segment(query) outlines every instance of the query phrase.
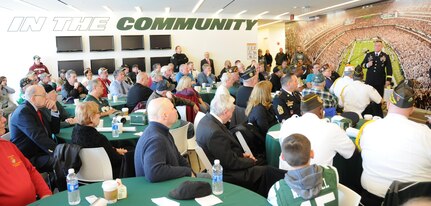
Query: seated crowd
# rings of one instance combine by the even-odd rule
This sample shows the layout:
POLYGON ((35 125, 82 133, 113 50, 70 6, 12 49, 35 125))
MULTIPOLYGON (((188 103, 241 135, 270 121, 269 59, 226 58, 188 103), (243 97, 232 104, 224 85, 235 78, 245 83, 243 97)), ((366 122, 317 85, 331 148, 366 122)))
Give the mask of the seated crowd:
MULTIPOLYGON (((113 178, 129 177, 122 171, 132 157, 133 176, 141 176, 150 182, 159 182, 187 176, 194 176, 203 171, 193 171, 190 163, 178 150, 169 129, 178 122, 179 127, 187 125, 187 139, 196 138, 196 142, 211 162, 218 159, 223 167, 223 180, 253 191, 266 198, 271 205, 319 205, 322 198, 326 201, 325 205, 338 205, 338 186, 340 178, 333 158, 338 154, 348 160, 357 152, 362 156, 364 170, 361 177, 362 191, 355 191, 362 195, 362 203, 367 206, 381 204, 392 181, 410 182, 421 181, 431 181, 431 130, 423 124, 415 123, 407 118, 412 114, 414 93, 410 81, 405 81, 396 87, 389 100, 387 115, 382 119, 366 122, 360 131, 355 144, 343 129, 327 120, 340 113, 353 113, 356 119, 363 119, 365 114, 370 114, 369 103, 382 103, 382 98, 376 90, 363 82, 363 72, 361 67, 346 66, 342 77, 336 76, 330 66, 316 63, 306 67, 307 56, 298 49, 290 58, 280 49, 271 74, 267 71, 271 66, 272 59, 253 63, 246 69, 239 59, 233 67, 228 59, 219 77, 215 75, 212 61, 206 53, 201 63, 201 73, 195 71, 193 62, 166 65, 154 64, 151 73, 140 71, 138 65, 133 65, 131 72, 127 64, 113 72, 114 79, 110 80, 106 67, 98 69, 98 77, 94 79, 90 69, 86 69, 84 81, 79 83, 75 70, 64 71, 59 85, 53 84, 48 69, 32 71, 20 81, 20 98, 15 105, 8 96, 16 91, 8 86, 6 77, 1 77, 0 136, 6 133, 6 123, 10 134, 10 141, 0 140, 0 163, 2 167, 0 175, 4 180, 0 189, 0 204, 26 204, 53 194, 40 173, 51 173, 56 163, 54 156, 59 141, 56 136, 61 128, 72 127, 71 142, 84 148, 104 147, 111 163, 113 178), (122 98, 129 113, 145 108, 149 122, 136 144, 126 148, 119 147, 96 129, 102 117, 107 119, 121 112, 112 107, 109 100, 111 96, 122 98), (272 127, 281 124, 279 138, 281 151, 279 169, 269 165, 266 161, 266 136, 272 127), (216 89, 212 100, 205 102, 200 91, 204 85, 216 89), (243 134, 253 153, 245 152, 237 137, 236 131, 243 134), (83 101, 75 106, 75 114, 68 114, 64 106, 77 100, 83 101), (180 118, 177 106, 186 106, 187 121, 180 118), (192 125, 198 112, 205 114, 196 125, 192 125), (57 100, 57 87, 61 97, 61 101, 57 100), (7 123, 5 117, 10 117, 7 123)), ((36 59, 41 65, 39 55, 36 59)))

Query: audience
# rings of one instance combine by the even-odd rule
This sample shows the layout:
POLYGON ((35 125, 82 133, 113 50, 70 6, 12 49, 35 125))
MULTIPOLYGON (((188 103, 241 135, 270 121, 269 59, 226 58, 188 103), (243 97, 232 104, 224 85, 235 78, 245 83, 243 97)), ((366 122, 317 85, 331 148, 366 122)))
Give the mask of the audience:
POLYGON ((57 80, 57 86, 56 91, 61 91, 61 88, 64 83, 66 80, 65 76, 66 72, 66 70, 62 69, 59 72, 59 78, 57 80))
POLYGON ((204 68, 203 67, 204 64, 208 64, 211 68, 211 74, 215 75, 215 71, 213 58, 212 60, 210 57, 210 56, 209 52, 204 52, 204 59, 201 60, 200 64, 200 68, 204 68))
MULTIPOLYGON (((264 54, 266 62, 265 68, 271 68, 273 60, 273 58, 268 49, 265 51, 265 56, 264 54)), ((268 69, 266 69, 264 69, 266 70, 268 69)))
POLYGON ((283 53, 283 48, 279 48, 279 52, 276 54, 275 58, 276 66, 278 66, 282 65, 282 62, 285 61, 286 61, 287 64, 287 60, 288 60, 286 55, 287 54, 283 53))
POLYGON ((269 190, 272 184, 283 178, 285 171, 267 166, 260 166, 256 165, 256 159, 252 154, 244 152, 236 139, 224 125, 231 119, 235 108, 233 96, 225 95, 218 95, 220 96, 215 96, 210 105, 210 113, 207 113, 202 119, 197 126, 196 135, 197 144, 201 147, 210 161, 210 162, 214 162, 215 159, 219 159, 221 164, 223 167, 223 181, 235 184, 252 190, 263 196, 267 196, 269 190))
POLYGON ((173 69, 169 66, 164 66, 162 67, 161 68, 161 73, 163 77, 163 80, 165 80, 169 82, 171 84, 176 84, 176 80, 173 75, 174 75, 173 73, 173 69))
POLYGON ((0 79, 0 108, 1 110, 2 108, 4 117, 8 117, 8 115, 12 113, 17 107, 17 106, 12 100, 10 97, 10 94, 14 94, 15 92, 15 90, 7 85, 7 79, 5 76, 1 76, 0 79))
POLYGON ((100 116, 107 116, 116 112, 116 110, 110 107, 108 100, 104 98, 102 98, 103 90, 103 83, 99 80, 101 79, 95 79, 90 81, 89 81, 88 85, 89 91, 90 92, 84 100, 84 102, 90 102, 88 101, 95 102, 98 106, 98 111, 100 112, 100 116))
POLYGON ((136 146, 134 162, 135 162, 135 171, 137 177, 144 176, 149 182, 159 182, 192 175, 192 171, 186 159, 180 155, 173 138, 168 129, 178 120, 177 112, 170 99, 164 98, 158 98, 150 102, 147 108, 148 114, 149 124, 139 139, 136 146))
POLYGON ((211 68, 209 64, 204 64, 202 67, 202 72, 198 74, 197 81, 197 85, 203 85, 203 83, 204 83, 209 86, 211 86, 216 83, 215 75, 211 73, 211 68))
MULTIPOLYGON (((2 180, 0 184, 0 201, 2 205, 26 205, 36 201, 37 196, 42 199, 52 195, 51 191, 40 174, 31 163, 14 144, 6 140, 0 139, 0 166, 1 164, 0 176, 2 180)), ((3 112, 0 108, 0 137, 5 133, 6 118, 3 117, 3 112)))
POLYGON ((57 86, 54 82, 51 81, 51 76, 53 75, 46 73, 42 73, 38 75, 39 81, 40 79, 39 84, 42 86, 46 89, 49 88, 53 88, 55 90, 57 86))
MULTIPOLYGON (((310 141, 315 155, 310 164, 316 164, 325 166, 328 165, 332 165, 334 156, 338 153, 344 158, 349 159, 353 154, 355 150, 355 147, 352 141, 347 135, 345 131, 341 129, 338 125, 331 123, 322 120, 323 116, 323 103, 319 96, 315 94, 309 94, 302 98, 300 107, 301 107, 302 116, 298 118, 291 118, 287 120, 281 125, 280 136, 279 140, 281 145, 284 139, 291 134, 298 133, 307 137, 310 141)), ((291 169, 293 165, 287 165, 284 161, 280 161, 280 168, 285 169, 291 169)))
POLYGON ((111 163, 113 174, 114 179, 119 177, 123 156, 128 150, 121 148, 114 148, 107 138, 107 137, 97 131, 96 128, 100 121, 100 114, 98 106, 95 102, 90 101, 82 103, 76 106, 75 113, 77 119, 77 123, 73 129, 71 139, 72 137, 72 143, 82 146, 84 148, 92 148, 103 147, 108 155, 111 163))
POLYGON ((73 103, 75 98, 76 99, 84 99, 88 93, 88 91, 82 84, 77 81, 77 76, 75 71, 73 70, 68 70, 66 73, 66 80, 62 87, 61 93, 63 98, 63 101, 67 103, 73 103))
POLYGON ((417 123, 407 119, 413 112, 414 108, 413 104, 414 92, 409 81, 404 81, 395 88, 388 103, 388 114, 384 118, 368 124, 364 126, 360 139, 359 144, 362 150, 363 170, 361 181, 362 186, 365 190, 362 196, 365 205, 380 205, 389 187, 393 181, 408 182, 422 182, 431 180, 431 164, 429 151, 431 150, 431 131, 426 125, 417 123))
POLYGON ((125 80, 126 76, 125 71, 125 69, 118 69, 120 70, 115 70, 113 74, 114 78, 114 81, 110 84, 109 89, 109 93, 113 95, 114 96, 122 97, 126 97, 131 87, 125 80))
POLYGON ((143 103, 147 101, 153 91, 148 87, 150 77, 149 79, 147 72, 141 72, 137 74, 136 78, 136 82, 131 88, 128 93, 127 98, 126 107, 130 110, 128 111, 132 112, 139 102, 143 103))
POLYGON ((314 78, 314 76, 320 72, 321 67, 319 63, 314 63, 312 68, 312 72, 314 72, 309 74, 306 76, 305 84, 306 83, 307 88, 311 88, 312 86, 312 81, 314 78))
POLYGON ((323 66, 321 70, 321 72, 323 75, 325 79, 325 90, 329 91, 329 90, 333 83, 333 80, 331 78, 332 72, 331 68, 327 67, 328 66, 323 66))
POLYGON ((188 62, 186 63, 188 64, 186 64, 193 78, 194 79, 196 80, 198 76, 199 72, 194 68, 194 63, 190 61, 188 62))
POLYGON ((257 83, 253 89, 246 108, 245 112, 248 117, 248 122, 255 126, 262 136, 265 136, 271 126, 277 124, 277 120, 274 112, 272 107, 272 103, 271 90, 272 84, 268 81, 262 81, 257 83))
POLYGON ((103 67, 102 67, 98 69, 98 79, 102 82, 103 88, 103 93, 101 97, 107 97, 108 92, 109 94, 109 89, 108 89, 111 83, 111 82, 108 77, 109 76, 107 68, 103 67))
MULTIPOLYGON (((137 80, 136 79, 137 74, 140 72, 139 65, 137 64, 133 64, 132 67, 132 71, 128 73, 127 74, 128 77, 132 80, 133 84, 135 84, 137 80)), ((150 83, 149 85, 151 85, 150 83)))
MULTIPOLYGON (((232 75, 230 75, 232 79, 231 81, 233 82, 231 88, 230 86, 229 91, 230 95, 234 97, 235 99, 238 90, 241 85, 240 79, 240 75, 239 68, 237 66, 233 66, 227 71, 232 75)), ((242 63, 237 64, 241 66, 243 67, 242 63)), ((219 80, 223 82, 221 79, 219 80)))
POLYGON ((134 84, 134 83, 130 77, 129 78, 130 69, 129 65, 125 64, 121 65, 120 71, 121 70, 123 70, 125 74, 124 81, 126 83, 131 86, 134 84))
POLYGON ((337 187, 338 181, 338 174, 336 168, 328 166, 328 167, 311 164, 309 159, 313 159, 315 155, 310 142, 304 135, 295 133, 286 137, 281 144, 282 153, 281 157, 283 161, 292 166, 292 169, 286 172, 284 179, 278 181, 272 186, 268 194, 268 201, 272 206, 283 205, 318 205, 319 199, 324 199, 324 205, 338 205, 338 191, 337 187))
POLYGON ((11 118, 10 126, 11 140, 30 161, 35 166, 39 172, 43 172, 52 171, 54 162, 53 153, 57 144, 52 138, 52 135, 58 133, 60 129, 60 120, 55 101, 46 98, 46 93, 43 87, 39 85, 32 85, 25 90, 25 98, 27 100, 16 109, 11 118), (50 110, 50 115, 43 115, 45 109, 50 110))
POLYGON ((275 112, 277 118, 279 122, 283 122, 284 120, 289 119, 292 115, 296 115, 300 116, 301 114, 300 108, 301 98, 301 94, 298 90, 298 83, 296 75, 289 73, 282 77, 280 81, 282 86, 281 92, 274 97, 273 102, 273 108, 275 112))

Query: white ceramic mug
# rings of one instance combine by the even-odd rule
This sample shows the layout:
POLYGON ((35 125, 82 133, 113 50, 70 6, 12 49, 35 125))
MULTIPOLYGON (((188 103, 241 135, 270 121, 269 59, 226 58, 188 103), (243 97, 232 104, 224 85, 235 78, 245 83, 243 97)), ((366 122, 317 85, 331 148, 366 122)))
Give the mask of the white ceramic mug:
POLYGON ((126 116, 128 115, 129 111, 129 109, 127 108, 122 108, 123 115, 126 116))
POLYGON ((206 87, 206 91, 209 93, 211 91, 211 87, 206 87))
POLYGON ((78 97, 77 99, 74 99, 74 104, 77 105, 78 105, 80 101, 79 101, 78 97))
POLYGON ((108 100, 112 100, 113 97, 112 94, 109 93, 107 96, 108 96, 108 100))
POLYGON ((364 120, 370 120, 374 117, 370 114, 365 114, 364 116, 364 120))
POLYGON ((115 95, 113 97, 113 102, 117 102, 118 101, 118 97, 119 96, 115 95))

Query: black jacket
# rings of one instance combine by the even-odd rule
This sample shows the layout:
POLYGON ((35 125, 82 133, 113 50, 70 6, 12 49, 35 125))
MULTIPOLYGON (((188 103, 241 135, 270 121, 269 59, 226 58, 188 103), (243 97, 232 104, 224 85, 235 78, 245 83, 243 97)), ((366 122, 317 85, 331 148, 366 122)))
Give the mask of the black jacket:
POLYGON ((131 112, 138 103, 138 102, 147 101, 153 91, 149 88, 139 83, 136 83, 136 84, 132 86, 128 93, 127 97, 127 101, 126 105, 128 108, 130 112, 131 112))
POLYGON ((170 60, 170 62, 174 64, 174 71, 175 73, 179 72, 179 66, 182 64, 186 64, 189 60, 187 56, 185 54, 181 53, 176 53, 174 54, 173 54, 170 60))
POLYGON ((281 81, 280 77, 273 73, 272 73, 270 77, 270 81, 272 84, 272 88, 271 92, 275 92, 280 90, 281 88, 281 84, 280 79, 281 81))
MULTIPOLYGON (((215 71, 213 59, 209 59, 211 68, 211 73, 215 75, 215 71)), ((208 64, 207 60, 206 59, 202 59, 200 63, 200 70, 203 71, 202 68, 202 67, 204 64, 208 64)))
POLYGON ((267 110, 262 104, 256 105, 258 106, 253 107, 251 111, 248 116, 248 122, 252 124, 257 128, 261 135, 265 136, 271 126, 277 124, 277 120, 275 116, 275 114, 272 107, 271 107, 267 110))
POLYGON ((81 160, 79 156, 79 153, 81 149, 81 146, 72 144, 68 144, 66 143, 64 144, 59 144, 55 149, 54 153, 54 157, 55 161, 54 168, 56 174, 56 178, 57 188, 58 186, 60 192, 67 189, 66 182, 66 177, 68 173, 68 169, 70 168, 74 168, 76 174, 78 172, 82 164, 81 160))
POLYGON ((121 166, 123 156, 117 153, 116 150, 105 136, 101 134, 93 127, 80 125, 81 124, 76 124, 72 132, 72 143, 82 146, 82 148, 90 148, 103 147, 107 153, 109 157, 113 171, 113 177, 115 178, 119 177, 119 173, 121 166))
POLYGON ((247 107, 247 104, 253 89, 253 87, 251 87, 241 86, 238 90, 236 96, 236 105, 240 107, 245 108, 247 107))
POLYGON ((283 89, 281 89, 281 93, 275 96, 273 100, 273 109, 279 122, 281 122, 289 118, 294 114, 301 115, 300 107, 301 99, 301 95, 300 93, 295 91, 291 94, 290 94, 283 89))
POLYGON ((83 94, 88 94, 88 91, 80 82, 78 88, 79 89, 75 89, 73 85, 70 85, 68 81, 65 81, 65 82, 62 87, 61 93, 64 101, 67 103, 73 103, 74 101, 74 99, 80 98, 80 95, 83 94))

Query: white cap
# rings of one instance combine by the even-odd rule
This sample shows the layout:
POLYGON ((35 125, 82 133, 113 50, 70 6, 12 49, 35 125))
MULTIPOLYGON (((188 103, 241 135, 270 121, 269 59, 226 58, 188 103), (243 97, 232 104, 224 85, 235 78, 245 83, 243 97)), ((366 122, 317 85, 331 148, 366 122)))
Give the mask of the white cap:
POLYGON ((68 174, 75 173, 75 172, 74 168, 70 168, 69 170, 68 168, 68 174))
POLYGON ((215 159, 214 162, 215 165, 220 164, 220 160, 219 159, 215 159))
POLYGON ((351 72, 355 70, 355 67, 351 65, 346 65, 344 71, 347 72, 351 72))

